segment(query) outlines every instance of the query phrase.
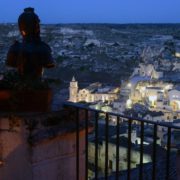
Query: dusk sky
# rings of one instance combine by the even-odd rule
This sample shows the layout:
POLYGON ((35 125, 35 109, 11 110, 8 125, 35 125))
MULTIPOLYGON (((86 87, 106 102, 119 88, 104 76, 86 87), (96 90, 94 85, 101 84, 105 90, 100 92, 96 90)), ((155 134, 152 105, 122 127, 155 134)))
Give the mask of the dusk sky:
POLYGON ((34 7, 41 20, 41 23, 180 23, 180 0, 0 0, 0 23, 13 22, 17 22, 18 17, 25 7, 34 7))

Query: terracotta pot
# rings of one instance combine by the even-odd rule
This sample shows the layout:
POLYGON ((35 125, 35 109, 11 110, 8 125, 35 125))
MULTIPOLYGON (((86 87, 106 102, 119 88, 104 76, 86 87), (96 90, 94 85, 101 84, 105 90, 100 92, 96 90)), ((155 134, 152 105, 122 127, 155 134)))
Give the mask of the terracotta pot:
POLYGON ((9 111, 18 112, 45 112, 50 111, 52 97, 52 93, 51 89, 47 89, 49 90, 28 90, 20 91, 4 90, 0 90, 0 109, 1 113, 3 111, 11 112, 9 111))

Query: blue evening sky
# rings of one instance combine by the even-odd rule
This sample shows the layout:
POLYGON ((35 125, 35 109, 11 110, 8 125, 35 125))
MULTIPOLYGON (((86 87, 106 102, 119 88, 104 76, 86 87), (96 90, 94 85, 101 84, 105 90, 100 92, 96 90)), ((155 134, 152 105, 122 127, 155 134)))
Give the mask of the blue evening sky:
POLYGON ((42 23, 180 23, 180 0, 0 0, 0 23, 13 22, 17 22, 17 18, 24 8, 29 6, 34 7, 36 11, 40 17, 42 23))

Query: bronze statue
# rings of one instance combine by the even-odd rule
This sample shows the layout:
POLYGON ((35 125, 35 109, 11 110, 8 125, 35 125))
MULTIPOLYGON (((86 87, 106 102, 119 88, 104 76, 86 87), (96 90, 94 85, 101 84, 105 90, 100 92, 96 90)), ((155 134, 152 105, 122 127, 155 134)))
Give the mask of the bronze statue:
POLYGON ((40 21, 38 16, 34 13, 34 9, 32 8, 25 8, 24 11, 19 17, 18 21, 19 29, 23 39, 23 41, 21 42, 16 41, 10 48, 8 52, 6 63, 8 66, 16 68, 21 76, 33 79, 38 79, 42 77, 43 68, 51 68, 55 66, 52 58, 51 51, 50 47, 45 43, 41 41, 40 34, 40 21))

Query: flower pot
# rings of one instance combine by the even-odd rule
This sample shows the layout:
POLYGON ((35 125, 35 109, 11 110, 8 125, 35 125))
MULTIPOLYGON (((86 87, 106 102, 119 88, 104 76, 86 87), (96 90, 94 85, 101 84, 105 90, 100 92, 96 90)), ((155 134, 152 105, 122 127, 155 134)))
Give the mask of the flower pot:
POLYGON ((0 90, 0 111, 7 112, 11 112, 9 111, 16 112, 45 112, 50 111, 52 97, 52 93, 51 89, 46 89, 48 90, 25 90, 21 91, 7 90, 0 90))

